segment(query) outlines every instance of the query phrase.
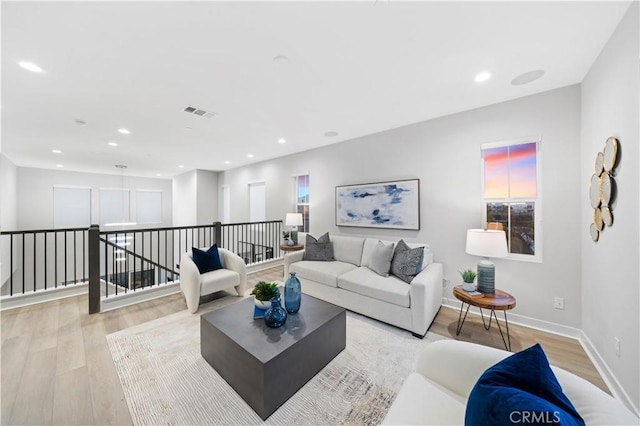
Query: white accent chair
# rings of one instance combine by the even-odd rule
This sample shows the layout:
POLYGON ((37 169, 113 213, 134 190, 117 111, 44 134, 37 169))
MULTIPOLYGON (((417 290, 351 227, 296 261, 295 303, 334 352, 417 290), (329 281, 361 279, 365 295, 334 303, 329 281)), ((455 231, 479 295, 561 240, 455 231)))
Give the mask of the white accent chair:
POLYGON ((218 248, 218 250, 223 268, 201 274, 193 260, 191 249, 182 255, 180 263, 180 288, 185 298, 188 309, 190 313, 195 313, 198 309, 201 296, 228 289, 234 288, 240 297, 244 296, 247 283, 246 272, 246 264, 238 255, 224 248, 218 248))

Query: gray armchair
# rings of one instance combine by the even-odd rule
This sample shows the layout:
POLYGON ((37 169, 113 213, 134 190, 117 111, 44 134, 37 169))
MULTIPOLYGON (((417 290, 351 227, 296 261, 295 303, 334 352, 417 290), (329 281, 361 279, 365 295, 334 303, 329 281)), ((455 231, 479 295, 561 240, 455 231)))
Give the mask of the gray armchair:
POLYGON ((244 296, 247 282, 246 273, 246 266, 243 260, 238 256, 232 252, 223 248, 217 248, 224 268, 200 274, 199 270, 192 258, 192 251, 190 250, 182 255, 180 263, 180 287, 186 301, 188 309, 191 313, 195 313, 198 309, 201 296, 223 290, 234 288, 240 297, 244 296))

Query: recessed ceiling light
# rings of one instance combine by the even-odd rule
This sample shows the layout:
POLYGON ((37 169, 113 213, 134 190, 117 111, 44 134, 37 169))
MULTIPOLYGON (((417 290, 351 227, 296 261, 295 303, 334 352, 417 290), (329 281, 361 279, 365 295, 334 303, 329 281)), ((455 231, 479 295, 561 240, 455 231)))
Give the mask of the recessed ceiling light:
POLYGON ((489 80, 491 77, 491 73, 487 72, 481 72, 477 74, 474 79, 475 82, 483 82, 489 80))
POLYGON ((231 164, 231 162, 227 160, 228 161, 223 162, 226 164, 231 164))
POLYGON ((80 126, 84 126, 88 123, 86 121, 79 119, 75 119, 74 121, 76 125, 80 126))
POLYGON ((42 73, 43 69, 37 65, 33 63, 25 61, 20 61, 18 64, 23 68, 30 71, 38 73, 42 73))
POLYGON ((162 175, 160 173, 156 173, 156 177, 161 177, 162 175))
POLYGON ((119 145, 118 143, 114 142, 108 142, 107 144, 110 146, 115 147, 119 145))
POLYGON ((184 168, 184 165, 178 165, 178 168, 182 168, 180 169, 184 168))
POLYGON ((185 130, 189 131, 192 130, 192 127, 187 127, 189 126, 185 127, 185 130))
POLYGON ((118 128, 118 132, 122 134, 130 134, 130 131, 129 130, 124 128, 120 128, 119 130, 118 128))
POLYGON ((545 72, 544 70, 534 70, 522 74, 513 79, 511 82, 512 85, 522 85, 530 83, 544 76, 545 72))
POLYGON ((338 132, 332 131, 328 131, 323 134, 327 137, 334 137, 338 135, 338 132))
POLYGON ((59 154, 63 153, 62 152, 62 151, 58 149, 54 149, 53 148, 52 153, 59 154))
POLYGON ((65 166, 61 164, 56 164, 56 167, 58 168, 62 168, 65 166))
POLYGON ((276 141, 280 144, 285 144, 286 142, 287 141, 283 138, 280 138, 276 141))
POLYGON ((252 158, 255 156, 252 154, 248 154, 247 156, 248 158, 252 158))

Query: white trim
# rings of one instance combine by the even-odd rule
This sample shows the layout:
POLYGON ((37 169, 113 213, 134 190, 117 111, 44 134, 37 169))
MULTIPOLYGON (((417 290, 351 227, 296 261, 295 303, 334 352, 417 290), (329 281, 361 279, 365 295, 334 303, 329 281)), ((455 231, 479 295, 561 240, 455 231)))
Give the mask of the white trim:
MULTIPOLYGON (((580 329, 551 322, 537 319, 509 312, 508 317, 509 324, 513 324, 522 326, 574 339, 579 340, 582 332, 580 329)), ((460 301, 456 299, 443 298, 443 306, 460 311, 460 301)), ((469 310, 469 314, 480 316, 479 312, 474 312, 473 310, 469 310)))
POLYGON ((56 184, 52 184, 53 188, 59 188, 78 189, 92 189, 92 187, 90 186, 70 185, 66 185, 56 184))
POLYGON ((248 181, 247 184, 248 185, 265 184, 266 186, 266 180, 254 180, 252 181, 248 181))
POLYGON ((585 352, 608 387, 614 397, 624 403, 636 416, 640 417, 640 407, 634 406, 633 400, 625 391, 595 347, 583 330, 580 330, 580 336, 579 340, 585 352))
POLYGON ((541 139, 541 135, 532 135, 532 136, 516 138, 490 142, 486 142, 481 144, 481 150, 489 149, 499 147, 524 144, 536 141, 536 142, 540 143, 542 138, 541 139))
POLYGON ((51 301, 75 296, 88 293, 88 283, 83 281, 82 283, 74 284, 66 286, 44 290, 30 291, 23 294, 15 294, 11 296, 8 295, 0 297, 0 311, 23 307, 51 301))
POLYGON ((101 298, 101 313, 127 306, 128 306, 155 299, 180 292, 179 281, 165 284, 159 286, 151 287, 128 292, 101 298))

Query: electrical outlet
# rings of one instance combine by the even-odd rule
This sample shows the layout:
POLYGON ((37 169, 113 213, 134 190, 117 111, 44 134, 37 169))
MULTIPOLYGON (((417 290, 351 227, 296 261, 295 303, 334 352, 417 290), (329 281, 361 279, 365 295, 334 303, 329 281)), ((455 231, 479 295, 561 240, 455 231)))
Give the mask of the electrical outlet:
POLYGON ((620 340, 616 337, 614 337, 615 345, 615 353, 617 357, 620 357, 620 340))
POLYGON ((555 297, 554 300, 554 307, 555 309, 564 310, 564 298, 559 297, 555 297))

